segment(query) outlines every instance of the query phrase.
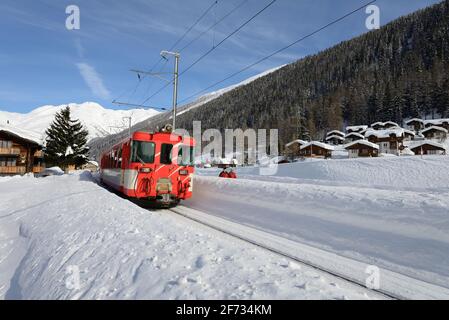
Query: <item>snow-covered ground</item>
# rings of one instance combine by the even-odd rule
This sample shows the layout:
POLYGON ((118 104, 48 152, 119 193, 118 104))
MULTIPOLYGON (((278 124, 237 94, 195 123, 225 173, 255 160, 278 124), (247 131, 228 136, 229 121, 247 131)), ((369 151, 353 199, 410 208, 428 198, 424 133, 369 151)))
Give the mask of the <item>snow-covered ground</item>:
POLYGON ((154 212, 143 209, 107 191, 93 182, 89 173, 84 173, 38 179, 31 177, 0 179, 0 297, 8 299, 244 299, 358 299, 377 298, 378 296, 363 289, 235 239, 164 210, 154 212))
POLYGON ((282 237, 403 274, 418 279, 449 288, 449 156, 428 156, 426 157, 402 157, 363 159, 308 161, 292 164, 280 165, 277 175, 268 177, 258 176, 258 168, 239 168, 239 180, 216 179, 219 172, 215 169, 199 170, 194 182, 195 190, 193 199, 184 203, 188 207, 253 227, 282 237))

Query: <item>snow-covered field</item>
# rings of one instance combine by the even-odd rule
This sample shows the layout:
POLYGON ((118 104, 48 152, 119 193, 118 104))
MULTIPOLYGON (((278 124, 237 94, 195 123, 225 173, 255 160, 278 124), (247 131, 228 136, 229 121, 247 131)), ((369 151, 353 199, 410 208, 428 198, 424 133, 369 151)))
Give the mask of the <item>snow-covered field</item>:
POLYGON ((195 180, 195 191, 193 199, 184 205, 200 210, 305 244, 407 275, 411 277, 449 288, 449 156, 429 156, 425 157, 398 157, 390 158, 311 161, 280 166, 276 176, 266 177, 258 176, 258 168, 239 168, 239 180, 216 180, 217 170, 200 170, 195 180))
MULTIPOLYGON (((141 208, 109 192, 96 184, 88 172, 40 179, 29 177, 0 178, 0 298, 42 299, 46 298, 67 299, 165 299, 353 299, 380 298, 375 294, 323 273, 246 243, 165 210, 151 211, 141 208), (79 270, 80 288, 74 289, 66 284, 73 277, 73 270, 79 270)), ((428 283, 427 293, 419 292, 420 286, 405 284, 414 291, 408 296, 447 297, 449 289, 449 157, 443 156, 308 161, 280 166, 276 176, 260 177, 257 168, 239 168, 237 180, 219 179, 217 169, 199 169, 194 182, 194 197, 177 209, 206 220, 212 215, 216 224, 233 226, 234 230, 245 236, 250 232, 244 226, 255 228, 266 242, 276 242, 286 250, 332 267, 340 274, 351 271, 357 260, 360 266, 375 265, 382 270, 380 281, 387 281, 398 274, 428 283)))
POLYGON ((195 223, 165 210, 153 212, 141 208, 111 193, 94 183, 88 173, 34 179, 30 177, 0 179, 0 297, 8 299, 283 299, 356 299, 379 298, 375 294, 310 268, 298 264, 195 223))

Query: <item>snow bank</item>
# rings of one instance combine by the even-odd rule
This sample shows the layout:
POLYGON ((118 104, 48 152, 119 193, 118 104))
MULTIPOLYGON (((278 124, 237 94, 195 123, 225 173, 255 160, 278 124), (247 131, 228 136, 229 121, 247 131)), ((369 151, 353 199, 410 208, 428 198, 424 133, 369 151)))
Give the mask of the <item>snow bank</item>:
POLYGON ((439 156, 430 157, 361 159, 318 161, 281 165, 277 175, 272 177, 261 177, 256 175, 256 169, 238 169, 239 180, 233 181, 198 175, 194 181, 195 190, 193 200, 186 202, 186 206, 254 227, 267 232, 364 262, 374 264, 405 275, 449 288, 449 255, 449 163, 449 157, 439 156))
POLYGON ((358 299, 375 298, 375 294, 366 295, 366 291, 319 272, 266 252, 187 220, 168 211, 153 212, 140 208, 100 187, 91 181, 89 172, 78 174, 57 176, 27 181, 19 179, 0 186, 0 296, 9 299, 276 299, 358 299))
MULTIPOLYGON (((239 176, 248 179, 267 179, 288 182, 307 182, 324 184, 343 185, 382 186, 393 189, 401 188, 418 189, 429 188, 434 189, 445 188, 449 187, 449 156, 400 157, 394 157, 364 158, 350 159, 305 161, 296 163, 279 165, 277 173, 274 177, 259 177, 259 168, 239 168, 239 176)), ((205 171, 199 170, 199 175, 215 175, 215 172, 205 171)))

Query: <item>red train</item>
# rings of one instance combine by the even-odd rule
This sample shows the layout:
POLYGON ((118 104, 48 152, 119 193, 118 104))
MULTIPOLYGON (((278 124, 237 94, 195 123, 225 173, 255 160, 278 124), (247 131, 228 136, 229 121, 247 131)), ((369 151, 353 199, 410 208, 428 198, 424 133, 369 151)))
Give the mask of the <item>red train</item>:
POLYGON ((182 200, 190 198, 192 194, 194 167, 194 152, 195 142, 193 138, 174 134, 168 131, 154 133, 144 132, 136 132, 129 138, 116 145, 102 155, 100 176, 103 183, 133 200, 155 203, 165 206, 176 205, 182 200))

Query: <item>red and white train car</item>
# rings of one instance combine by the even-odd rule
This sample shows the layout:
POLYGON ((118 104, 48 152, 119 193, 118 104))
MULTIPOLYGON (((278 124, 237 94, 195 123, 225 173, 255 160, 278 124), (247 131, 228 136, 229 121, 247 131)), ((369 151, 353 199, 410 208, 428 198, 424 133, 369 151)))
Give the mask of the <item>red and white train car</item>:
POLYGON ((192 188, 194 169, 194 152, 195 142, 193 138, 174 134, 169 132, 159 132, 155 133, 143 132, 135 132, 131 137, 123 141, 104 153, 101 158, 100 173, 102 183, 112 188, 133 200, 155 202, 165 205, 176 205, 182 200, 192 197, 192 188))

